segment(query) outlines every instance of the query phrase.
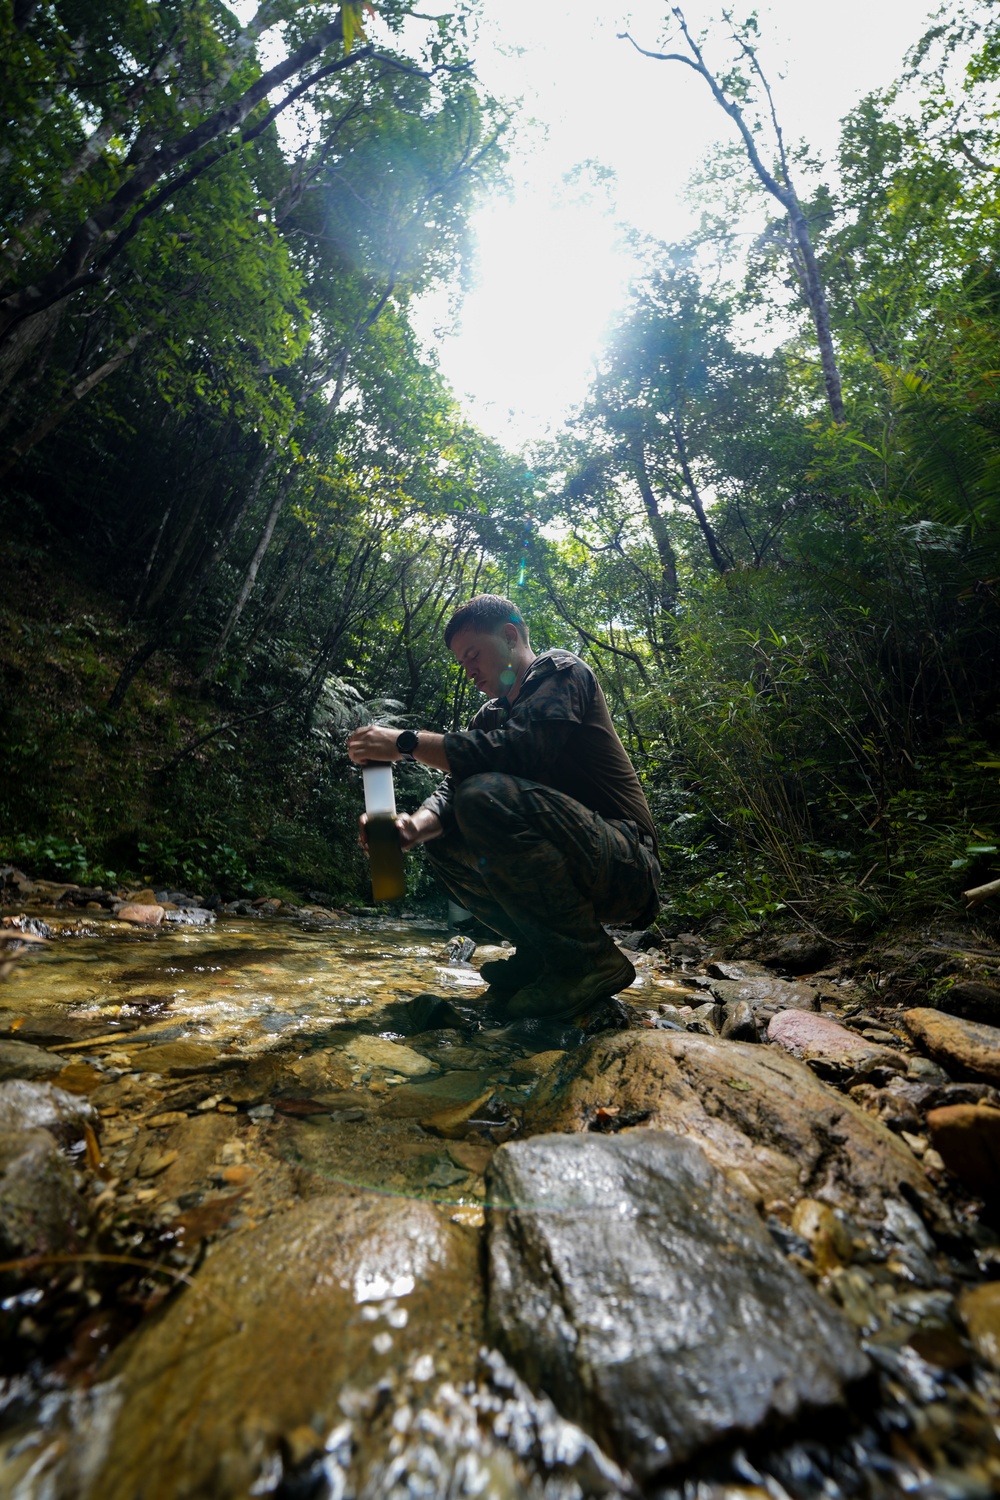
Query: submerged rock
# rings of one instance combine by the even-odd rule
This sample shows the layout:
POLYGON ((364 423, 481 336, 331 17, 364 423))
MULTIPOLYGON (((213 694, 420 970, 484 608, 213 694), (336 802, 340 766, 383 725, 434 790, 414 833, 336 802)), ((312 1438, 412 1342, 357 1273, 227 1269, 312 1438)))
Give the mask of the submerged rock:
POLYGON ((525 1130, 533 1132, 604 1128, 599 1112, 617 1108, 611 1125, 640 1123, 674 1131, 698 1141, 712 1161, 749 1194, 767 1201, 813 1197, 880 1222, 886 1197, 895 1197, 903 1187, 939 1212, 930 1182, 909 1148, 879 1122, 817 1078, 806 1065, 775 1049, 682 1033, 649 1030, 594 1038, 544 1077, 526 1109, 525 1130))
POLYGON ((435 1071, 435 1064, 410 1047, 378 1036, 360 1035, 345 1044, 344 1052, 362 1067, 379 1068, 405 1076, 416 1077, 435 1071))
POLYGON ((990 1083, 1000 1083, 1000 1029, 946 1014, 930 1008, 917 1008, 903 1012, 903 1022, 912 1037, 940 1064, 946 1067, 952 1075, 990 1083))
POLYGON ((189 1041, 178 1041, 151 1045, 133 1053, 131 1066, 141 1073, 158 1073, 181 1077, 199 1074, 243 1062, 241 1058, 221 1057, 217 1047, 189 1041))
POLYGON ((546 1136, 502 1147, 489 1168, 490 1198, 499 1206, 490 1212, 489 1326, 531 1387, 544 1390, 569 1420, 579 1423, 639 1479, 647 1479, 722 1438, 753 1432, 774 1418, 794 1418, 804 1407, 822 1407, 839 1401, 845 1384, 864 1376, 869 1366, 848 1323, 784 1259, 750 1206, 690 1139, 643 1129, 613 1138, 546 1136))

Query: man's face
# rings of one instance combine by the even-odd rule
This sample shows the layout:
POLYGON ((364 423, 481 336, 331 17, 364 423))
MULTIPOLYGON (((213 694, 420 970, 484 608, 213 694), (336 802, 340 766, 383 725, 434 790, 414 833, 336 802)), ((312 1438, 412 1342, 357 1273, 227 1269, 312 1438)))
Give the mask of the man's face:
POLYGON ((465 671, 467 678, 489 698, 501 697, 505 689, 501 681, 501 673, 505 671, 512 658, 513 643, 506 639, 502 628, 495 632, 480 632, 469 626, 460 630, 453 636, 450 646, 451 651, 465 671))

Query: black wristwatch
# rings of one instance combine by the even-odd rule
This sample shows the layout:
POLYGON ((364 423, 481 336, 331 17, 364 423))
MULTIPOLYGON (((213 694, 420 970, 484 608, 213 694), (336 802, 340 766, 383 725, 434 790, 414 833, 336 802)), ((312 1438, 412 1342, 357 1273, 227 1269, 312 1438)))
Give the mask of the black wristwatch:
POLYGON ((419 742, 419 736, 417 732, 407 729, 400 733, 396 741, 396 747, 402 758, 412 762, 416 759, 415 753, 419 742))

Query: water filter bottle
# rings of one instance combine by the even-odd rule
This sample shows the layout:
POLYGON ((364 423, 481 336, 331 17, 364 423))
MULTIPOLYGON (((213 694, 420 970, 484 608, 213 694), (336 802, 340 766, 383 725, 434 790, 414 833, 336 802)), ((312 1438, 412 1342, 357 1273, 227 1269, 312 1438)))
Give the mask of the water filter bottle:
POLYGON ((363 767, 366 820, 366 833, 374 903, 400 900, 405 894, 405 879, 403 854, 395 821, 396 815, 392 768, 390 764, 374 764, 363 767))

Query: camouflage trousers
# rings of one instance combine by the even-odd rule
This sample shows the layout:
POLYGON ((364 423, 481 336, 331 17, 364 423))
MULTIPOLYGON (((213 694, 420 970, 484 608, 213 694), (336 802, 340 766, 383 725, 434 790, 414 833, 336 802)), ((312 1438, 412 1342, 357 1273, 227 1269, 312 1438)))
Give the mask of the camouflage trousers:
POLYGON ((552 970, 566 975, 587 972, 610 945, 602 924, 645 925, 657 914, 660 866, 634 823, 604 819, 575 800, 543 784, 499 773, 482 773, 458 783, 454 795, 455 824, 444 835, 424 845, 428 859, 452 896, 485 924, 520 947, 537 950, 552 970))

